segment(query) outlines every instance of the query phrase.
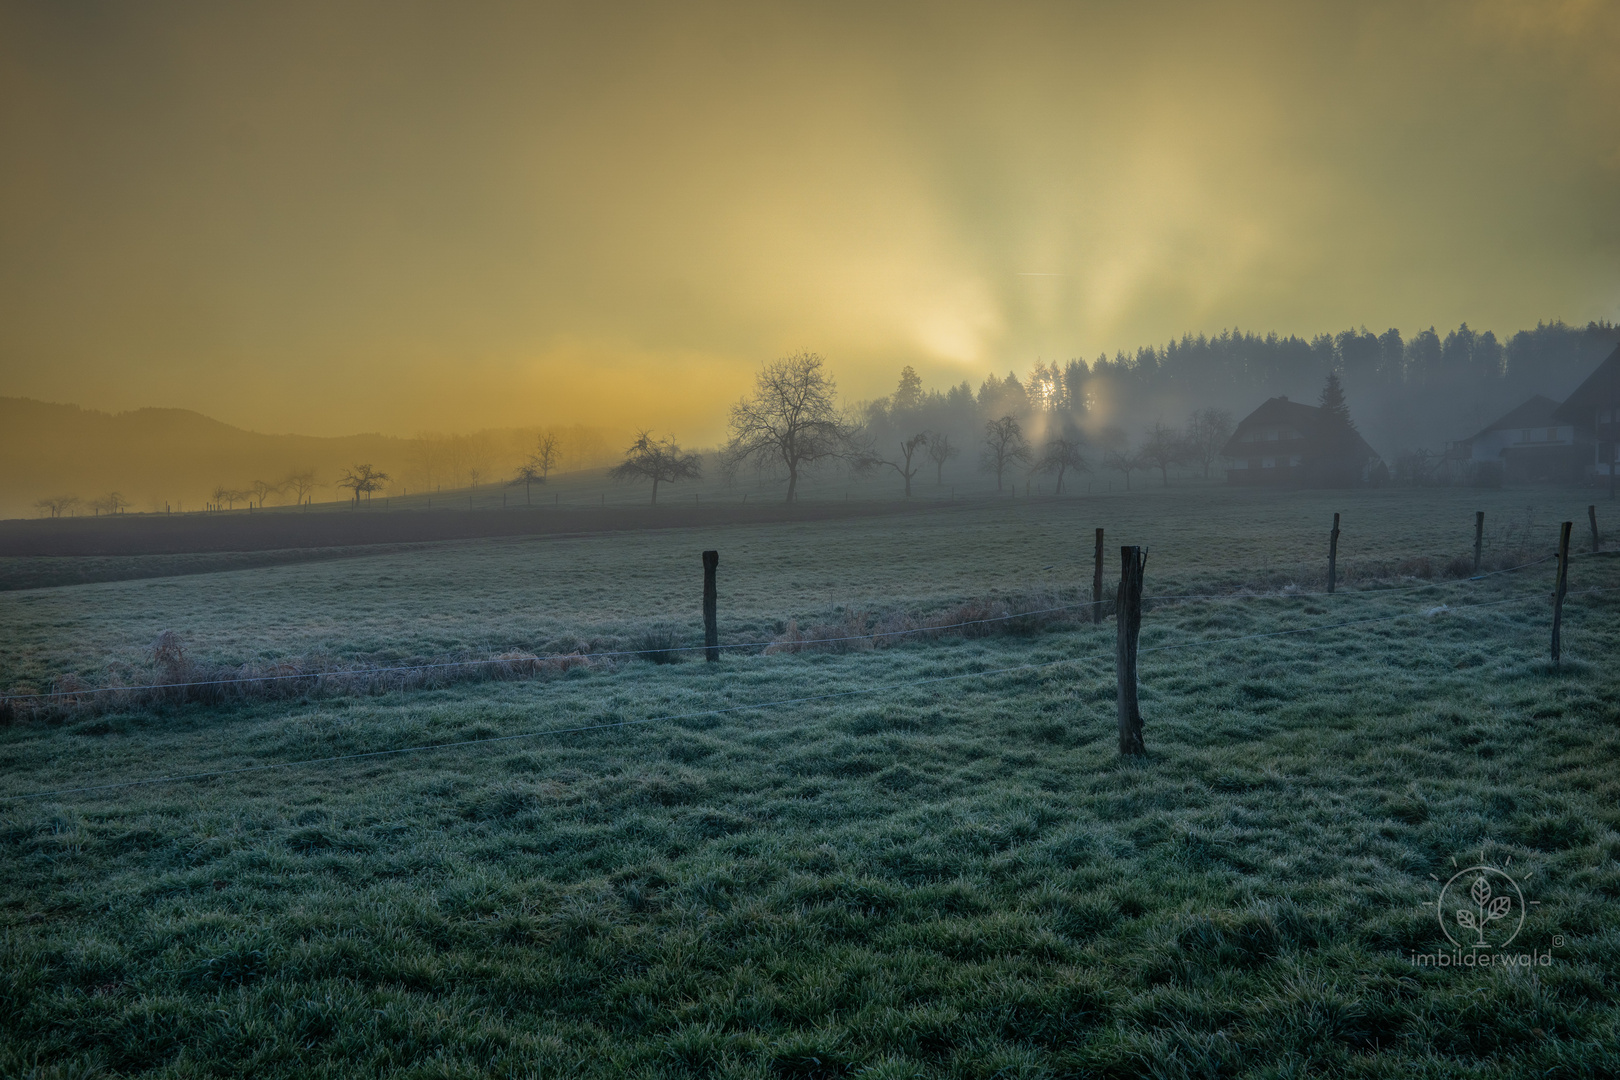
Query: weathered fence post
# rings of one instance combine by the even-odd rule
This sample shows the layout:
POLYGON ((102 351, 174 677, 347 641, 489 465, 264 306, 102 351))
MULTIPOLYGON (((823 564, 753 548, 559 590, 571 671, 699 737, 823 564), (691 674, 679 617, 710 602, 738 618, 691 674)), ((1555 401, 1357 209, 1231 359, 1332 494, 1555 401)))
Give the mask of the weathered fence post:
POLYGON ((1592 541, 1592 551, 1596 553, 1600 551, 1601 541, 1597 523, 1594 504, 1588 506, 1589 519, 1592 541))
POLYGON ((1096 528, 1095 533, 1095 555, 1092 597, 1092 611, 1094 624, 1100 623, 1103 616, 1102 608, 1104 561, 1104 528, 1096 528))
POLYGON ((1482 558, 1482 550, 1483 528, 1485 517, 1485 511, 1477 511, 1474 545, 1473 571, 1477 574, 1480 570, 1482 558))
POLYGON ((1573 522, 1562 522, 1557 560, 1557 573, 1554 600, 1551 641, 1551 659, 1556 668, 1561 660, 1561 619, 1563 602, 1566 594, 1569 546, 1573 522))
POLYGON ((1116 655, 1117 707, 1120 754, 1144 755, 1143 722, 1138 706, 1137 662, 1145 560, 1140 547, 1125 546, 1121 548, 1122 570, 1116 605, 1117 640, 1116 655))
POLYGON ((1334 592, 1336 587, 1336 565, 1337 547, 1340 534, 1340 514, 1335 512, 1332 530, 1330 534, 1330 546, 1328 570, 1328 585, 1327 590, 1330 594, 1334 592))
POLYGON ((717 592, 716 577, 718 561, 718 550, 707 550, 702 553, 704 573, 703 600, 703 609, 706 655, 707 662, 718 662, 719 658, 717 618, 717 592))

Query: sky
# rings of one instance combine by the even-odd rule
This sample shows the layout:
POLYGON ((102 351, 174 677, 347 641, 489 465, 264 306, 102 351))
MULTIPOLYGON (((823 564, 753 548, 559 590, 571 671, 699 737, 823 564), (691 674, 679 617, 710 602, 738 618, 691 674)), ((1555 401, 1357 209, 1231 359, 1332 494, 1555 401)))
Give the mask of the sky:
POLYGON ((253 430, 323 435, 579 423, 666 431, 711 444, 762 361, 804 349, 821 352, 850 400, 886 393, 909 362, 933 385, 1230 327, 1307 335, 1354 326, 1519 329, 1542 320, 1620 318, 1620 5, 1610 2, 787 4, 100 3, 0 1, 0 393, 116 411, 151 405, 187 407, 253 430))

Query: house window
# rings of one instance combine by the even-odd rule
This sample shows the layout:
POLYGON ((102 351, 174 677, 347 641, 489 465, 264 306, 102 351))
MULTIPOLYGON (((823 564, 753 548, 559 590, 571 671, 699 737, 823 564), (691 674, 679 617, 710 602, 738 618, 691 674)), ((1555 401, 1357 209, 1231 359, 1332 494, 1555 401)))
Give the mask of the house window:
POLYGON ((1272 457, 1266 457, 1262 459, 1262 468, 1275 468, 1275 459, 1272 457))
POLYGON ((1289 460, 1288 465, 1295 467, 1301 465, 1302 459, 1300 455, 1292 455, 1289 460))

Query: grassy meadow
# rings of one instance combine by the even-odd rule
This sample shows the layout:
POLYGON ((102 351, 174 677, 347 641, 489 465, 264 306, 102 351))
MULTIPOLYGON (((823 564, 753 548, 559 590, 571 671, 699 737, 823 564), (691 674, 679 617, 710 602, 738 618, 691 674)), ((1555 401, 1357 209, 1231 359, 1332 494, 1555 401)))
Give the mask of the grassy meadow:
POLYGON ((1152 488, 1127 495, 949 503, 897 523, 879 518, 439 544, 329 560, 0 593, 0 690, 149 678, 153 638, 173 630, 201 670, 385 663, 698 641, 699 550, 719 548, 722 642, 926 619, 976 604, 1074 603, 1089 594, 1093 527, 1106 527, 1111 585, 1121 543, 1148 545, 1147 594, 1213 597, 1156 601, 1143 619, 1141 683, 1148 756, 1124 762, 1115 751, 1113 626, 1071 619, 984 636, 914 636, 881 648, 726 654, 720 664, 607 660, 526 681, 466 681, 420 690, 23 715, 0 731, 0 798, 199 772, 215 777, 0 802, 0 1076, 803 1077, 1593 1077, 1620 1074, 1620 673, 1620 559, 1574 561, 1560 668, 1547 662, 1552 563, 1469 582, 1454 561, 1471 551, 1474 509, 1487 510, 1487 566, 1544 558, 1566 518, 1584 549, 1586 493, 1452 490, 1271 493, 1152 488), (1439 969, 1412 959, 1446 947, 1434 910, 1442 881, 1479 858, 1509 870, 1534 905, 1516 944, 1551 958, 1533 968, 1439 969), (1333 512, 1343 512, 1340 593, 1319 594, 1333 512), (256 771, 257 766, 468 740, 473 745, 256 771))

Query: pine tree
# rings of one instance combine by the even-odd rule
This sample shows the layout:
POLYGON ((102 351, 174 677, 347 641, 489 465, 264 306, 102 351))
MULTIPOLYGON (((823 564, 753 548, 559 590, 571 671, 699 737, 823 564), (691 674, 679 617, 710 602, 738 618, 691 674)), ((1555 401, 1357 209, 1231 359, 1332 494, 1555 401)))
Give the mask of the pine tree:
POLYGON ((1341 383, 1336 372, 1330 371, 1319 400, 1320 410, 1316 435, 1318 459, 1315 464, 1318 481, 1335 486, 1355 482, 1362 464, 1356 454, 1359 436, 1350 414, 1341 383))

